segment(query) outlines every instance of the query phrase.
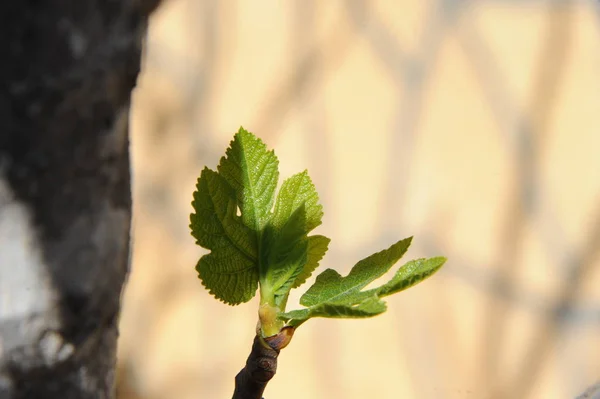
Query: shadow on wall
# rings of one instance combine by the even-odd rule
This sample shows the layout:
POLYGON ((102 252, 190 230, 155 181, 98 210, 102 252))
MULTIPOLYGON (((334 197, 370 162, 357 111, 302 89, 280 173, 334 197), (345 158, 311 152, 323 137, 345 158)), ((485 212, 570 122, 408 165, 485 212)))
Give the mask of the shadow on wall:
POLYGON ((120 347, 120 398, 186 398, 231 396, 234 378, 248 354, 256 320, 256 302, 232 308, 213 300, 196 278, 194 267, 202 251, 195 246, 187 228, 193 184, 204 164, 213 168, 240 124, 260 137, 279 154, 281 176, 308 168, 321 195, 325 216, 318 232, 333 238, 323 265, 346 273, 355 261, 405 236, 416 236, 408 258, 443 254, 450 259, 440 274, 411 291, 390 300, 388 313, 372 320, 351 322, 320 320, 302 329, 281 355, 279 372, 267 389, 266 397, 489 398, 573 398, 597 379, 599 338, 600 230, 600 138, 593 123, 598 103, 598 11, 591 2, 523 1, 426 1, 422 2, 364 1, 260 3, 170 0, 152 20, 145 63, 132 114, 134 174, 134 237, 133 269, 125 296, 120 347))

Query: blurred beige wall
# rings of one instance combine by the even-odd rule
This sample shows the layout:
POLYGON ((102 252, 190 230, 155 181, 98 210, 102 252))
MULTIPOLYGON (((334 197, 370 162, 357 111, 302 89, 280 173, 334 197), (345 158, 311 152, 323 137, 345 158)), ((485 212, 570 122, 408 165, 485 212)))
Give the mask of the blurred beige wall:
POLYGON ((278 373, 267 389, 265 398, 571 398, 600 377, 600 74, 600 11, 593 2, 541 1, 234 1, 168 0, 152 19, 144 68, 135 96, 132 114, 135 218, 133 265, 125 296, 121 327, 119 381, 120 398, 168 399, 227 398, 233 393, 233 379, 249 353, 256 320, 256 300, 234 308, 218 303, 204 290, 193 269, 201 252, 187 231, 191 196, 197 176, 205 165, 214 168, 240 124, 262 138, 278 154, 282 177, 308 168, 320 194, 326 215, 318 231, 333 239, 322 265, 346 273, 357 260, 406 236, 416 236, 407 257, 445 255, 450 259, 440 274, 389 301, 389 312, 372 320, 344 321, 317 319, 304 325, 281 355, 278 373))

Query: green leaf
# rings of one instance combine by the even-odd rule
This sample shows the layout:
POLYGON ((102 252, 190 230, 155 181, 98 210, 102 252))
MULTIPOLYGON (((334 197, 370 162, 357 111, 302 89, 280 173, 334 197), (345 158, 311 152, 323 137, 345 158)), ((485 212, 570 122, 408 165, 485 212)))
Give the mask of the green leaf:
POLYGON ((308 237, 308 233, 321 223, 323 212, 314 186, 306 171, 297 174, 285 180, 276 198, 275 191, 279 175, 277 159, 273 151, 269 151, 262 141, 241 127, 234 137, 215 171, 205 168, 198 180, 193 202, 194 212, 190 216, 190 227, 198 245, 212 251, 200 259, 196 266, 200 280, 216 298, 233 305, 247 301, 255 295, 259 283, 261 287, 261 302, 284 308, 290 289, 310 275, 324 254, 329 240, 324 237, 308 237))
POLYGON ((242 217, 244 224, 258 232, 263 229, 268 219, 273 204, 275 191, 279 175, 278 168, 278 160, 273 151, 268 151, 264 143, 252 134, 240 127, 226 152, 226 156, 222 157, 218 166, 218 172, 235 190, 242 217))
POLYGON ((398 270, 389 282, 379 287, 365 291, 360 291, 355 293, 351 296, 345 298, 346 301, 355 302, 359 302, 371 296, 375 295, 379 297, 384 297, 402 291, 415 285, 429 277, 439 270, 447 259, 443 257, 434 257, 436 258, 424 259, 424 258, 409 261, 398 270))
POLYGON ((203 284, 216 298, 233 305, 248 301, 255 295, 258 284, 263 249, 261 247, 263 229, 271 215, 278 175, 278 161, 273 152, 267 150, 263 142, 242 128, 236 133, 218 167, 218 172, 205 168, 198 179, 197 187, 192 204, 195 212, 190 217, 190 228, 199 245, 212 251, 200 259, 196 267, 203 284), (241 216, 237 214, 239 208, 241 216))
POLYGON ((381 298, 401 291, 420 282, 435 273, 444 263, 446 259, 441 257, 426 259, 419 259, 408 262, 395 273, 391 280, 377 288, 361 291, 369 284, 387 272, 406 252, 411 242, 412 237, 396 243, 389 248, 366 258, 357 263, 346 277, 342 277, 339 273, 331 269, 326 270, 318 276, 315 282, 300 299, 301 304, 308 307, 280 314, 279 318, 287 322, 289 326, 297 327, 310 318, 315 317, 356 318, 369 317, 382 313, 387 309, 381 298))
POLYGON ((325 270, 299 300, 307 308, 284 313, 290 290, 303 284, 312 274, 328 249, 329 237, 307 235, 321 223, 323 213, 315 187, 305 170, 285 180, 276 198, 275 192, 279 176, 277 159, 273 151, 269 151, 261 140, 240 127, 220 161, 216 172, 205 167, 198 179, 192 203, 195 212, 190 215, 190 227, 197 244, 211 251, 199 259, 196 266, 199 277, 210 293, 223 302, 234 305, 251 300, 260 284, 261 300, 259 319, 263 336, 276 335, 285 324, 296 327, 312 317, 353 318, 371 317, 386 311, 386 304, 381 298, 401 291, 431 276, 444 264, 446 258, 417 259, 400 268, 388 282, 376 288, 365 290, 368 285, 385 274, 404 255, 411 243, 412 237, 397 242, 389 248, 359 261, 345 278, 332 269, 325 270))
POLYGON ((308 254, 306 263, 294 282, 291 288, 296 288, 305 283, 307 279, 311 276, 314 270, 318 267, 319 263, 324 256, 329 247, 330 239, 321 235, 316 235, 308 237, 308 254))
POLYGON ((271 291, 273 295, 283 297, 289 292, 292 284, 307 262, 308 240, 306 236, 306 212, 303 204, 288 217, 287 221, 281 228, 277 229, 270 225, 266 228, 265 235, 266 248, 269 248, 266 261, 267 266, 265 276, 261 278, 261 284, 265 286, 265 290, 271 291))
POLYGON ((418 259, 410 261, 399 269, 391 280, 376 290, 376 294, 381 297, 390 295, 404 290, 419 283, 432 275, 440 269, 447 260, 445 257, 435 257, 428 259, 418 259))
POLYGON ((306 211, 306 233, 310 232, 316 227, 321 224, 321 220, 323 215, 322 206, 318 202, 319 198, 314 185, 308 175, 306 170, 289 178, 284 181, 277 197, 273 218, 273 225, 277 228, 281 226, 300 206, 304 206, 306 211))
POLYGON ((399 241, 387 249, 372 255, 358 262, 346 277, 341 277, 335 270, 329 269, 326 270, 318 276, 315 282, 300 299, 300 303, 305 306, 313 306, 322 302, 336 303, 345 302, 345 298, 350 296, 358 292, 370 283, 384 274, 404 255, 411 243, 412 237, 399 241))
POLYGON ((196 268, 203 283, 211 293, 224 302, 230 304, 236 304, 247 301, 253 297, 257 288, 258 276, 257 264, 258 260, 256 234, 241 222, 240 218, 236 214, 237 206, 235 192, 219 174, 205 167, 197 183, 197 189, 193 195, 194 199, 192 204, 196 212, 190 216, 192 234, 196 239, 199 245, 212 250, 211 254, 203 256, 199 261, 196 268))
POLYGON ((277 196, 274 212, 265 230, 266 247, 270 248, 269 257, 265 260, 264 264, 268 265, 260 276, 262 290, 267 295, 271 293, 277 306, 284 307, 290 290, 295 284, 301 274, 304 282, 312 272, 324 254, 323 245, 323 238, 314 239, 306 235, 321 223, 321 219, 323 214, 322 207, 318 202, 318 196, 315 187, 305 170, 285 180, 277 196))
POLYGON ((356 305, 323 303, 312 307, 279 314, 279 317, 286 321, 293 320, 289 325, 296 327, 310 318, 316 317, 335 318, 366 318, 375 316, 384 312, 387 307, 384 301, 380 300, 377 296, 372 295, 371 297, 365 299, 356 305))
POLYGON ((247 302, 254 296, 257 289, 258 276, 255 262, 230 249, 219 249, 211 251, 211 253, 200 258, 196 267, 200 278, 211 294, 226 303, 232 305, 247 302))

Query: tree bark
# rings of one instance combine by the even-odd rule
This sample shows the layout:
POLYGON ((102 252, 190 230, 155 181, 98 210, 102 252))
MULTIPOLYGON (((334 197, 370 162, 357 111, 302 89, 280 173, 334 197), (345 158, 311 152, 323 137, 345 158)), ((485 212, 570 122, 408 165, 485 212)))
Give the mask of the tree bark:
POLYGON ((257 330, 257 334, 254 339, 251 351, 244 368, 235 376, 235 387, 232 399, 261 399, 268 383, 275 375, 277 368, 277 361, 280 351, 290 343, 294 333, 294 328, 290 327, 284 327, 277 335, 265 338, 260 337, 260 329, 257 330))
POLYGON ((0 2, 0 47, 4 56, 0 66, 0 398, 114 398, 114 373, 121 290, 128 271, 131 207, 128 120, 130 98, 140 67, 141 45, 149 16, 159 0, 22 0, 0 2))
POLYGON ((597 383, 590 387, 582 394, 575 399, 600 399, 600 382, 597 382, 597 383))
POLYGON ((235 376, 235 389, 232 399, 261 399, 267 384, 273 377, 276 373, 279 350, 273 348, 262 342, 258 334, 254 339, 251 351, 244 368, 235 376))

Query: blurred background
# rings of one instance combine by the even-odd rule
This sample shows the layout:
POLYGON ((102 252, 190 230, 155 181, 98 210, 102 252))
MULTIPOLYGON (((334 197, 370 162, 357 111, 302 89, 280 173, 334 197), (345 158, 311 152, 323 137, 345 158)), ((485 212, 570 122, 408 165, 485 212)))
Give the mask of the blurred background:
MULTIPOLYGON (((237 1, 167 0, 151 21, 144 64, 131 115, 134 186, 134 241, 132 271, 124 299, 120 338, 119 397, 123 399, 231 398, 234 376, 244 365, 255 332, 257 301, 231 308, 210 297, 196 277, 195 264, 203 253, 189 234, 188 223, 195 181, 204 165, 214 168, 240 124, 263 139, 279 156, 281 177, 307 168, 316 185, 326 213, 317 232, 333 239, 322 265, 346 274, 356 261, 405 237, 416 236, 406 258, 443 255, 450 259, 441 271, 421 285, 388 299, 389 311, 375 319, 354 321, 315 319, 303 326, 280 356, 279 371, 264 393, 267 399, 284 398, 573 398, 600 377, 600 14, 597 1, 430 0, 426 1, 237 1)), ((288 302, 294 307, 300 292, 288 302)))

